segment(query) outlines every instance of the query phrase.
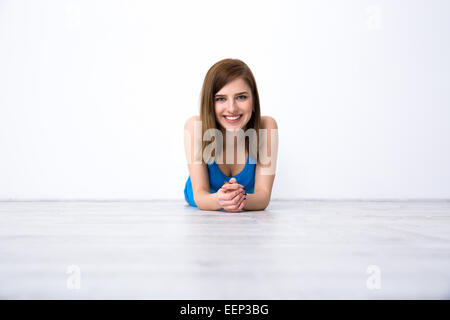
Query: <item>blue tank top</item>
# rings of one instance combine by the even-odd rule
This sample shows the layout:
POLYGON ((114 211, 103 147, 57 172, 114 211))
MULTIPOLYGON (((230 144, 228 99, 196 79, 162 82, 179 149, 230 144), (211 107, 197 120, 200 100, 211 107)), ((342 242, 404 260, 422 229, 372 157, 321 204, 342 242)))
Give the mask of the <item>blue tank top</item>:
MULTIPOLYGON (((255 176, 256 160, 248 156, 247 161, 243 170, 235 176, 231 177, 226 176, 220 169, 214 160, 207 164, 208 173, 209 173, 210 192, 215 193, 222 187, 224 183, 234 177, 237 183, 242 185, 244 188, 246 193, 254 193, 255 176)), ((189 176, 186 182, 184 191, 185 199, 191 206, 197 207, 197 206, 194 200, 193 193, 192 184, 189 176)))

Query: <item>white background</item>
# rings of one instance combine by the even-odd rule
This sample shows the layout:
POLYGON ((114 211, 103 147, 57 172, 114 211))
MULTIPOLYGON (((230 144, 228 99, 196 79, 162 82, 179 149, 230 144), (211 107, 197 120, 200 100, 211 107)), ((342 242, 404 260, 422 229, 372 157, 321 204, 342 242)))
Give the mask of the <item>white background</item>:
POLYGON ((0 199, 183 199, 183 190, 188 174, 183 145, 183 125, 187 118, 198 113, 201 85, 207 70, 216 62, 225 58, 238 58, 247 63, 254 73, 260 94, 262 114, 274 117, 278 121, 280 142, 278 169, 271 199, 297 198, 370 199, 413 199, 450 198, 450 1, 335 1, 44 1, 0 0, 0 199))

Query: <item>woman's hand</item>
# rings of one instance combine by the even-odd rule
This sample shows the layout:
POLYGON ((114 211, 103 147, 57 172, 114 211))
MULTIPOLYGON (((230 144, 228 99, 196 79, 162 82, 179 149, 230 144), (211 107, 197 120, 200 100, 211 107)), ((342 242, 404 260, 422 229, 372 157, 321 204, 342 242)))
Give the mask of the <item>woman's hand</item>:
POLYGON ((224 209, 229 212, 238 212, 244 208, 246 196, 245 190, 243 186, 237 183, 235 178, 231 178, 230 183, 226 182, 217 192, 216 195, 219 205, 224 209))

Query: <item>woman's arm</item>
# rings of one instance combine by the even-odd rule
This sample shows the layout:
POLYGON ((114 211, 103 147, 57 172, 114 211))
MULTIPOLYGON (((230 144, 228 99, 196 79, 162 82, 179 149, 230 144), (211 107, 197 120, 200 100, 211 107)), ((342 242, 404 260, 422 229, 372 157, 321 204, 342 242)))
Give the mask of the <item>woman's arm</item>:
POLYGON ((244 210, 264 210, 268 205, 270 201, 273 184, 275 175, 278 151, 278 127, 276 121, 272 117, 264 116, 261 122, 261 129, 266 129, 267 132, 266 137, 266 141, 262 141, 268 150, 259 150, 263 155, 262 159, 260 158, 256 166, 255 173, 255 185, 253 194, 247 194, 246 202, 244 206, 244 210), (264 155, 267 155, 267 159, 264 159, 264 155))
POLYGON ((193 116, 186 121, 184 129, 184 139, 186 156, 192 187, 194 200, 198 208, 202 210, 208 210, 212 211, 221 209, 215 193, 210 193, 210 189, 208 172, 205 164, 201 162, 202 157, 201 148, 202 139, 201 124, 201 120, 199 116, 193 116))
POLYGON ((206 192, 203 190, 201 190, 196 193, 194 191, 194 200, 197 205, 198 208, 202 210, 214 211, 222 209, 217 200, 216 194, 214 193, 206 192))

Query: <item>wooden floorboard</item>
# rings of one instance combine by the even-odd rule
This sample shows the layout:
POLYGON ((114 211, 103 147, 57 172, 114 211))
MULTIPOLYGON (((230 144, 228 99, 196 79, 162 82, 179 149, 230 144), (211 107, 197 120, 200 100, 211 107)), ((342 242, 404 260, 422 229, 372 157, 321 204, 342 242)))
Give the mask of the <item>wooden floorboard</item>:
POLYGON ((450 299, 450 201, 400 201, 396 202, 332 201, 273 201, 265 211, 233 213, 201 211, 186 205, 184 201, 128 202, 0 202, 0 299, 7 299, 450 299), (378 289, 369 283, 379 283, 378 289))

